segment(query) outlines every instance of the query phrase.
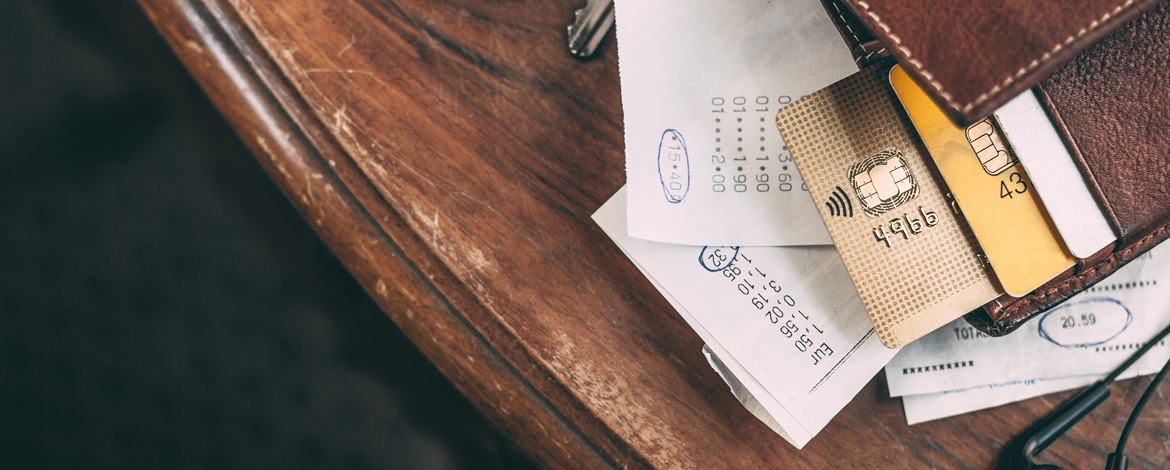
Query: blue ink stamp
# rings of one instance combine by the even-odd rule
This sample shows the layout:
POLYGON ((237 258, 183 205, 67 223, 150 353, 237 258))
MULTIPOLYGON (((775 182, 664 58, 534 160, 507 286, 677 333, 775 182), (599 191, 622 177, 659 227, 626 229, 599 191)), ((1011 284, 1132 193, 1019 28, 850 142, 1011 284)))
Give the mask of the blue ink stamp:
POLYGON ((1038 321, 1038 333, 1041 337, 1058 346, 1065 348, 1083 348, 1097 346, 1108 342, 1126 330, 1133 320, 1132 312, 1116 299, 1104 297, 1095 297, 1072 303, 1062 305, 1047 312, 1038 321))
POLYGON ((720 272, 728 268, 734 261, 740 251, 740 247, 727 247, 719 246, 715 247, 705 246, 701 250, 698 259, 701 266, 709 272, 720 272), (733 250, 730 256, 722 252, 721 249, 733 250), (710 248, 711 252, 707 252, 710 248))
POLYGON ((658 153, 658 170, 662 187, 667 201, 672 204, 677 204, 683 201, 689 191, 690 182, 689 159, 685 142, 681 133, 673 129, 668 129, 661 135, 658 153))

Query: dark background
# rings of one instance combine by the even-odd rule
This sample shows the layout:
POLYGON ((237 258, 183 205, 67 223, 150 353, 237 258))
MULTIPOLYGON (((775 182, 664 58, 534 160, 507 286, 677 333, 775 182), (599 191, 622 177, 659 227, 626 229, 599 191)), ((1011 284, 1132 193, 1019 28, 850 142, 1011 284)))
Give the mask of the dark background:
POLYGON ((133 1, 0 1, 0 433, 0 468, 404 468, 409 469, 528 468, 532 465, 437 370, 382 313, 290 205, 202 93, 133 1))

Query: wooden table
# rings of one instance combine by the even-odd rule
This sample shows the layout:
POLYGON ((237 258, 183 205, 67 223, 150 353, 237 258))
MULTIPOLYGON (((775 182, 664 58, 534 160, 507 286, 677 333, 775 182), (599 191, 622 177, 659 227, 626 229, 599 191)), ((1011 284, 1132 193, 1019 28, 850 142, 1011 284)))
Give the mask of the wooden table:
MULTIPOLYGON (((797 451, 745 411, 702 357, 700 340, 589 217, 624 181, 622 119, 615 41, 607 37, 594 59, 579 61, 567 53, 565 28, 577 1, 501 2, 390 0, 139 0, 159 30, 283 191, 390 317, 483 412, 542 465, 569 468, 888 468, 991 468, 1008 439, 1056 406, 1069 393, 914 427, 906 426, 899 400, 889 398, 880 374, 803 451, 797 451)), ((1114 397, 1044 454, 1067 468, 1100 468, 1147 379, 1114 385, 1114 397)), ((1129 445, 1135 468, 1168 466, 1170 455, 1167 399, 1158 395, 1129 445)))

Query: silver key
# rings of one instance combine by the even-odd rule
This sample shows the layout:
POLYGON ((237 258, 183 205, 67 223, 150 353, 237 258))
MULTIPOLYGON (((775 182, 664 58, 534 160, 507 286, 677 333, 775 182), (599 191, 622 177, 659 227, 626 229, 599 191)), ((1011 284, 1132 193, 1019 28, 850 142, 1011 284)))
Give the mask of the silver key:
POLYGON ((614 22, 614 15, 613 0, 587 0, 587 4, 582 8, 576 11, 574 23, 568 26, 568 43, 570 52, 577 57, 587 57, 593 54, 598 45, 614 22))

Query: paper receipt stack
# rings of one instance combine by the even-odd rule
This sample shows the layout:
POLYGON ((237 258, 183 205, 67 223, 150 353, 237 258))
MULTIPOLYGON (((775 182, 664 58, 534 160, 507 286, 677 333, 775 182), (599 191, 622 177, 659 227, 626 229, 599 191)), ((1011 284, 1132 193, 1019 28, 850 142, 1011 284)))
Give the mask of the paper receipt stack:
MULTIPOLYGON (((615 1, 615 9, 625 131, 627 184, 594 214, 594 219, 705 342, 704 354, 738 400, 765 424, 797 448, 803 447, 884 367, 892 396, 902 396, 909 423, 935 419, 1088 384, 1120 362, 1127 344, 1135 344, 1170 320, 1166 299, 1170 298, 1170 248, 1156 249, 1102 283, 1008 337, 990 339, 956 317, 1012 289, 1040 280, 1079 250, 1090 250, 1110 233, 1082 242, 1067 236, 1072 253, 1059 243, 1050 263, 1020 278, 1000 281, 993 268, 1019 262, 1006 255, 985 256, 980 244, 994 244, 992 232, 959 221, 954 199, 982 197, 981 189, 1001 180, 1031 187, 1021 160, 1038 160, 997 150, 1008 146, 999 120, 974 130, 948 128, 932 120, 931 110, 915 111, 912 92, 891 86, 891 64, 860 72, 818 0, 667 3, 667 0, 615 1), (948 184, 969 192, 941 188, 925 161, 955 157, 948 184), (936 134, 939 142, 972 142, 973 166, 951 147, 927 148, 936 134), (1043 358, 1043 369, 1005 359, 1022 355, 1043 358)), ((1023 225, 1037 226, 1036 213, 1017 186, 1005 187, 1023 225)), ((1170 347, 1161 346, 1128 374, 1148 374, 1170 355, 1170 347)), ((1022 103, 1001 120, 1031 122, 1029 103, 1022 103)), ((1048 239, 1061 240, 1054 224, 1048 239)))
POLYGON ((615 2, 626 143, 627 186, 593 215, 596 221, 671 303, 706 343, 705 353, 737 398, 765 423, 799 449, 821 430, 896 353, 883 346, 812 202, 774 122, 777 110, 857 70, 819 2, 811 0, 775 5, 765 1, 693 2, 683 7, 663 1, 615 2))

